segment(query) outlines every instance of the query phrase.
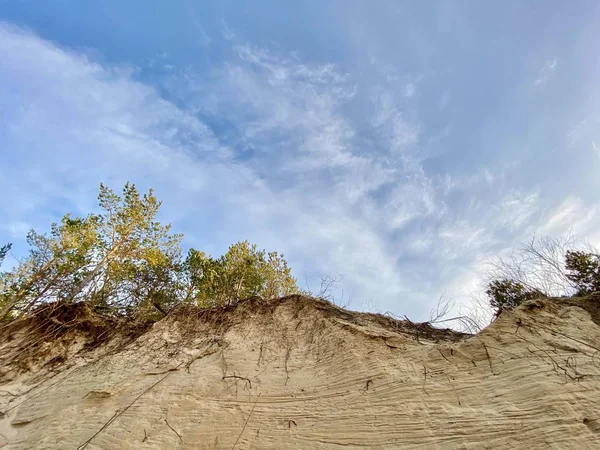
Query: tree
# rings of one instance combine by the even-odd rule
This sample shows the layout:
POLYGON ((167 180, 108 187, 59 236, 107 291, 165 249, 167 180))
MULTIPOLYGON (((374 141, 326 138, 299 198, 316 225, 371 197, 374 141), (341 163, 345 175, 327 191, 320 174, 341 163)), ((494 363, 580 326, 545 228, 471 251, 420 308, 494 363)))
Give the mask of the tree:
POLYGON ((542 295, 539 291, 531 290, 526 287, 520 282, 508 279, 502 279, 500 280, 495 280, 489 283, 486 292, 490 302, 490 304, 496 311, 496 316, 499 316, 502 311, 513 309, 525 301, 533 299, 542 295))
MULTIPOLYGON (((85 301, 96 309, 108 313, 127 315, 165 313, 178 302, 190 302, 202 307, 214 307, 257 295, 269 298, 300 292, 283 255, 276 252, 266 252, 245 241, 232 245, 224 255, 216 259, 192 248, 182 261, 180 246, 182 235, 172 234, 170 225, 164 225, 156 219, 161 205, 151 190, 141 196, 134 185, 127 183, 121 196, 101 183, 99 197, 99 212, 83 217, 64 216, 60 222, 51 225, 49 233, 39 233, 33 230, 26 236, 30 249, 27 257, 11 270, 0 274, 0 319, 13 318, 29 313, 36 305, 56 301, 71 303, 85 301)), ((8 245, 0 248, 0 263, 9 249, 8 245)))
POLYGON ((73 292, 69 300, 76 300, 78 295, 91 298, 98 304, 123 310, 144 304, 163 309, 173 304, 176 300, 173 283, 175 278, 173 272, 179 263, 182 234, 171 234, 171 224, 164 225, 155 219, 162 204, 154 195, 152 190, 140 197, 135 185, 126 183, 122 198, 104 185, 100 185, 99 203, 103 212, 100 216, 98 231, 98 241, 95 251, 94 263, 88 267, 86 276, 73 292))
POLYGON ((155 220, 161 205, 151 191, 141 197, 134 184, 126 183, 122 198, 104 185, 100 185, 99 204, 101 212, 82 218, 72 218, 68 213, 59 224, 53 224, 49 235, 30 232, 27 239, 30 246, 29 256, 11 272, 2 274, 2 287, 0 320, 14 313, 23 314, 39 303, 58 300, 73 302, 84 300, 92 302, 96 306, 109 307, 122 312, 142 304, 149 304, 161 309, 176 300, 172 283, 174 278, 173 271, 179 260, 181 235, 170 235, 171 225, 163 225, 155 220))
POLYGON ((589 295, 595 292, 600 292, 600 255, 595 253, 578 251, 567 251, 565 256, 566 268, 568 272, 567 276, 576 286, 577 290, 576 295, 581 296, 589 295))
POLYGON ((212 307, 225 303, 225 297, 223 290, 223 270, 218 261, 207 255, 203 252, 195 249, 190 249, 186 258, 182 265, 180 277, 181 278, 180 289, 182 293, 180 297, 183 302, 193 303, 201 307, 212 307))
POLYGON ((30 247, 29 257, 11 271, 2 275, 2 283, 0 319, 4 319, 15 309, 26 312, 39 302, 46 299, 55 300, 64 297, 82 275, 81 271, 90 257, 89 254, 96 237, 94 227, 98 216, 91 215, 84 219, 78 218, 73 220, 68 213, 62 220, 60 224, 52 223, 50 235, 40 234, 31 229, 26 239, 30 247))
POLYGON ((1 247, 0 248, 0 266, 1 266, 7 254, 10 250, 12 248, 12 244, 9 243, 1 247))
POLYGON ((264 277, 263 286, 261 291, 261 295, 266 298, 275 298, 289 295, 299 293, 300 289, 297 285, 297 280, 291 274, 291 269, 288 264, 283 255, 276 252, 268 252, 266 261, 263 265, 262 272, 264 277))
POLYGON ((570 234, 563 237, 533 237, 530 241, 516 249, 506 257, 493 260, 488 267, 488 280, 485 292, 491 305, 496 310, 496 317, 503 310, 513 308, 525 301, 539 296, 552 297, 584 296, 600 291, 600 254, 592 245, 583 243, 586 251, 574 250, 576 239, 570 234))
POLYGON ((228 304, 237 300, 254 296, 261 296, 267 298, 274 298, 299 292, 299 288, 283 255, 276 252, 267 253, 246 241, 242 241, 231 246, 226 254, 217 259, 208 256, 203 252, 194 249, 190 250, 183 264, 182 277, 182 300, 188 302, 192 302, 203 307, 209 307, 228 304))

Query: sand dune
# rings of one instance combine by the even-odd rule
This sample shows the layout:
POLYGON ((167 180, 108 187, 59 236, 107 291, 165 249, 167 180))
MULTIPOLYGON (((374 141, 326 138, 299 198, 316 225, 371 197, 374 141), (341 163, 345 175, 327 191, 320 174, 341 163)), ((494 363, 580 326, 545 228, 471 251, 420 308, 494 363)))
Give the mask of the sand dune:
POLYGON ((33 322, 0 334, 0 447, 8 449, 328 449, 351 448, 489 449, 508 448, 541 449, 600 449, 600 327, 599 300, 584 299, 535 301, 504 315, 479 335, 471 336, 419 326, 381 316, 347 312, 322 301, 300 296, 269 301, 252 299, 231 307, 204 313, 191 309, 180 309, 137 336, 127 336, 120 332, 107 333, 104 340, 87 330, 75 329, 51 336, 36 331, 33 322))

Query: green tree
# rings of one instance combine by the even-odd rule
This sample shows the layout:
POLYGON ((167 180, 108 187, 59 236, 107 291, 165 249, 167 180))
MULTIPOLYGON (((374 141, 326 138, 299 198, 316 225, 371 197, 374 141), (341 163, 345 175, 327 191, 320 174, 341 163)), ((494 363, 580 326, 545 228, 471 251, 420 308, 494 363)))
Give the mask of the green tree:
POLYGON ((575 285, 577 290, 576 295, 583 296, 591 294, 595 292, 600 292, 600 255, 593 253, 578 251, 567 251, 565 258, 565 264, 567 271, 567 276, 575 285))
POLYGON ((291 269, 288 265, 287 261, 284 259, 284 255, 277 252, 269 252, 262 268, 263 278, 263 283, 261 295, 266 298, 275 298, 300 293, 300 289, 297 285, 297 280, 291 275, 291 269))
POLYGON ((2 275, 1 307, 0 318, 25 313, 38 303, 59 300, 71 302, 86 300, 100 306, 114 308, 123 312, 144 305, 151 305, 162 310, 176 300, 173 287, 174 269, 179 264, 181 235, 170 234, 171 225, 163 225, 155 219, 161 205, 151 191, 141 197, 134 184, 126 183, 122 198, 104 185, 100 185, 99 204, 101 213, 73 219, 68 213, 59 224, 53 224, 49 235, 30 232, 28 238, 30 249, 28 258, 10 272, 2 275))
POLYGON ((135 185, 126 183, 122 198, 102 184, 100 188, 99 203, 103 212, 100 216, 98 239, 96 247, 94 264, 89 267, 86 276, 74 291, 72 298, 80 294, 90 297, 98 304, 117 308, 122 310, 134 308, 143 305, 152 305, 163 310, 176 301, 173 284, 175 278, 173 272, 179 263, 181 235, 171 233, 171 225, 164 225, 155 219, 162 204, 154 195, 152 190, 140 197, 135 185))
POLYGON ((247 241, 242 241, 231 246, 226 254, 217 259, 208 256, 203 252, 194 249, 190 250, 186 259, 183 264, 182 279, 183 277, 182 300, 192 302, 202 307, 209 307, 228 304, 240 299, 256 296, 272 298, 300 292, 295 279, 291 274, 291 270, 282 255, 275 252, 266 253, 247 241))
MULTIPOLYGON (((283 255, 276 252, 267 253, 246 241, 232 245, 224 256, 214 258, 192 248, 182 261, 180 247, 181 235, 171 233, 171 227, 156 220, 161 204, 151 191, 141 196, 134 185, 127 183, 121 196, 104 185, 100 185, 99 211, 82 218, 65 215, 60 222, 51 225, 49 233, 39 233, 33 230, 26 236, 30 249, 27 257, 10 271, 0 273, 0 319, 13 318, 27 313, 38 304, 55 301, 72 302, 84 301, 103 311, 124 314, 145 314, 164 313, 177 302, 190 302, 202 307, 213 307, 256 295, 271 298, 300 292, 283 255)), ((7 253, 10 246, 0 247, 0 263, 7 253)))
POLYGON ((12 243, 11 245, 10 243, 0 247, 0 266, 1 266, 6 256, 12 247, 12 243))
POLYGON ((79 218, 73 219, 68 214, 62 219, 60 224, 52 223, 50 234, 40 234, 32 230, 28 234, 27 241, 30 247, 29 256, 20 264, 7 273, 3 273, 1 277, 0 309, 0 320, 8 317, 14 309, 25 313, 39 302, 45 300, 56 300, 65 296, 82 275, 81 271, 85 264, 90 259, 89 253, 95 239, 94 225, 97 221, 97 216, 91 215, 84 219, 79 218))
POLYGON ((490 282, 485 292, 489 298, 490 304, 496 311, 496 316, 500 315, 501 311, 513 309, 525 301, 528 300, 539 297, 541 294, 537 291, 526 288, 522 283, 508 279, 501 279, 490 282))

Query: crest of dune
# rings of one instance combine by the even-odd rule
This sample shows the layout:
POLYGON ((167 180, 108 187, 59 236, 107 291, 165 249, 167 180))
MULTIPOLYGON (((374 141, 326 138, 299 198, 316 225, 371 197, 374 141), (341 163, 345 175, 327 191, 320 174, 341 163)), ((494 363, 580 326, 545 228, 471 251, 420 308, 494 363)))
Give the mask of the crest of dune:
POLYGON ((489 449, 507 448, 548 449, 598 449, 600 433, 600 299, 554 299, 533 301, 503 315, 484 331, 474 336, 371 314, 349 312, 321 300, 297 295, 275 300, 250 299, 231 306, 206 311, 181 306, 153 326, 125 325, 97 317, 83 305, 47 305, 25 320, 4 327, 0 332, 0 447, 7 449, 324 449, 354 448, 489 449))

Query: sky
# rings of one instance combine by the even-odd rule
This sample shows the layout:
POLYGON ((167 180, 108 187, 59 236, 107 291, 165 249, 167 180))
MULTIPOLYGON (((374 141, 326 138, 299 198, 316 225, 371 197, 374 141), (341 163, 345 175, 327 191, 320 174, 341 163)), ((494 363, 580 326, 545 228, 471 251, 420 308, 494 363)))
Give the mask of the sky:
POLYGON ((596 244, 600 238, 600 1, 447 2, 369 1, 144 1, 0 0, 0 192, 0 243, 13 242, 13 259, 26 254, 25 234, 32 228, 42 232, 68 212, 82 216, 94 211, 100 182, 119 190, 129 180, 145 191, 151 187, 164 203, 160 217, 186 236, 183 244, 219 256, 234 242, 247 239, 262 248, 283 252, 301 286, 317 290, 322 276, 344 277, 333 294, 352 309, 388 312, 426 321, 442 292, 461 309, 480 290, 486 262, 535 235, 560 236, 570 231, 596 244))

